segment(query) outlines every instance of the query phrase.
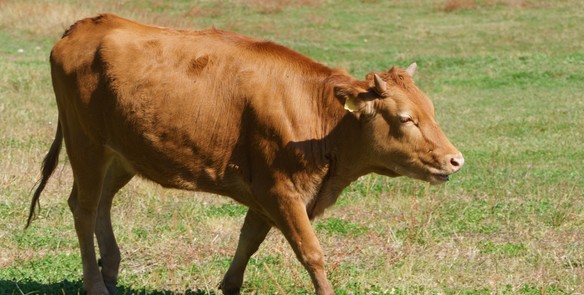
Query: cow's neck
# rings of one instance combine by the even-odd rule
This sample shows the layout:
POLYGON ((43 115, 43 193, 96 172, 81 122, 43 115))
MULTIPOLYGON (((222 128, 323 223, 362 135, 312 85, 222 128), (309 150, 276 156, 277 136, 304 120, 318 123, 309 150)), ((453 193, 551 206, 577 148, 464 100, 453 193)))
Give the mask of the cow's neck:
POLYGON ((325 103, 324 112, 322 115, 323 122, 330 131, 323 140, 326 151, 325 164, 328 168, 328 172, 323 179, 318 193, 313 200, 307 207, 309 215, 312 218, 323 213, 326 208, 334 204, 341 193, 351 182, 363 175, 370 173, 372 170, 367 164, 367 151, 363 150, 361 130, 361 123, 357 117, 347 112, 344 108, 342 103, 334 94, 334 83, 325 83, 325 96, 322 101, 325 103))
MULTIPOLYGON (((359 118, 345 109, 343 101, 334 95, 334 86, 345 81, 339 81, 337 77, 326 86, 326 97, 324 100, 328 106, 323 108, 329 114, 324 116, 329 120, 329 132, 325 138, 330 148, 329 153, 335 158, 335 164, 336 174, 352 181, 361 176, 372 171, 367 162, 369 151, 364 150, 364 139, 362 131, 362 123, 359 118)), ((346 83, 356 80, 349 76, 345 76, 339 79, 346 79, 346 83)))

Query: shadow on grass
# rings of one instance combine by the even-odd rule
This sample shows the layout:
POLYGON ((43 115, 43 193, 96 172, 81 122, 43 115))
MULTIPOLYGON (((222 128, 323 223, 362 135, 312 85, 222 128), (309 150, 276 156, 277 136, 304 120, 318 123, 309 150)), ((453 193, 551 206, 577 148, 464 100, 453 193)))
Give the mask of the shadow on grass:
MULTIPOLYGON (((75 281, 64 280, 64 281, 52 283, 41 283, 33 281, 17 281, 0 279, 0 294, 65 294, 85 294, 81 280, 75 281)), ((197 290, 176 291, 166 290, 158 290, 136 289, 125 286, 117 286, 117 291, 116 295, 128 295, 132 294, 137 295, 160 295, 175 294, 198 295, 216 295, 215 291, 197 290)))

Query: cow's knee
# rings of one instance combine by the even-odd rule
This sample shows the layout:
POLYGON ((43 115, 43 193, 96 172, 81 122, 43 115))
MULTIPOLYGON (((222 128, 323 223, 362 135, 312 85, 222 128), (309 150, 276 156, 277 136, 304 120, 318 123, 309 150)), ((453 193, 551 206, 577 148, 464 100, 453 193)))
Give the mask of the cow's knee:
POLYGON ((299 257, 298 258, 303 264, 306 268, 316 271, 323 271, 324 269, 324 257, 323 252, 314 250, 306 253, 301 253, 299 257))

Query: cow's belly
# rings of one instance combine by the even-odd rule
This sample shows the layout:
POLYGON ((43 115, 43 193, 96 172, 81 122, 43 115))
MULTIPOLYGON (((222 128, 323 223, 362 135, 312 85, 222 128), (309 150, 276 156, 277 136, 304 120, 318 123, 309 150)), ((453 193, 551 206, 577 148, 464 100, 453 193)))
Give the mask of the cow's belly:
POLYGON ((177 148, 157 147, 147 147, 143 146, 139 149, 131 148, 127 146, 110 144, 109 146, 134 173, 168 188, 196 191, 203 191, 227 196, 247 205, 250 192, 250 185, 242 167, 234 163, 229 162, 225 165, 223 159, 214 159, 209 155, 193 153, 188 147, 177 148))
POLYGON ((160 105, 154 105, 154 107, 143 107, 140 112, 127 112, 111 111, 113 115, 105 127, 106 145, 122 157, 136 173, 163 186, 172 188, 212 192, 229 196, 242 194, 242 192, 249 191, 245 172, 242 167, 246 166, 238 152, 239 128, 238 123, 225 116, 203 116, 194 111, 174 107, 170 108, 160 105))

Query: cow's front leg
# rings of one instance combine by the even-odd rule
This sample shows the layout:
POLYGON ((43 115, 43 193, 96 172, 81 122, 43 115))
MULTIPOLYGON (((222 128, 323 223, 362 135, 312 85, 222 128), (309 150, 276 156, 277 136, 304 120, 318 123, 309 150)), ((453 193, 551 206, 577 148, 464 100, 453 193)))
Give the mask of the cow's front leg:
POLYGON ((237 249, 233 260, 221 283, 220 288, 224 294, 240 294, 240 290, 243 282, 244 272, 251 256, 258 250, 259 246, 264 240, 271 227, 262 217, 251 209, 249 209, 242 227, 237 249))
POLYGON ((298 198, 276 198, 278 203, 273 218, 277 223, 278 228, 282 231, 295 253, 297 257, 310 274, 317 295, 325 295, 334 294, 333 289, 326 276, 324 268, 324 256, 319 242, 315 234, 306 211, 306 206, 303 201, 298 198))

